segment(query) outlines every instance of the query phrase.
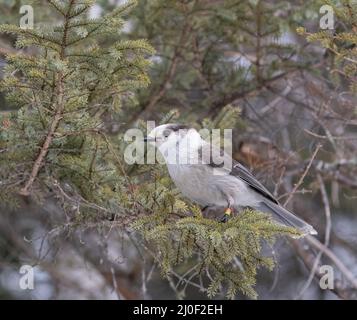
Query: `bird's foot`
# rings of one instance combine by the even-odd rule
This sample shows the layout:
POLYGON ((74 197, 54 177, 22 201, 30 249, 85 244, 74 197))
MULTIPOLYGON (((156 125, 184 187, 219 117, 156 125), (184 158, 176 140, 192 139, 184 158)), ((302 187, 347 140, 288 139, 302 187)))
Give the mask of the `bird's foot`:
POLYGON ((230 208, 226 208, 224 212, 224 215, 221 217, 220 222, 224 223, 228 222, 228 221, 232 214, 232 209, 230 208))

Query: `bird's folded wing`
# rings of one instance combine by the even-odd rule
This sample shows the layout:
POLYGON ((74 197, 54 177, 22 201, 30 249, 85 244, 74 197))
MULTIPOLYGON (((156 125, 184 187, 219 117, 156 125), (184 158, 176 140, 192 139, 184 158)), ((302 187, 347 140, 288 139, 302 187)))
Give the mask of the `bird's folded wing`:
POLYGON ((268 189, 263 186, 252 174, 249 170, 239 163, 237 161, 233 160, 233 166, 230 174, 239 178, 243 180, 252 188, 266 198, 277 204, 278 204, 278 202, 274 196, 270 193, 268 189))
POLYGON ((205 154, 209 154, 211 156, 204 159, 209 159, 206 164, 218 170, 224 170, 231 175, 241 179, 246 182, 249 186, 264 197, 268 199, 273 202, 278 204, 278 202, 274 196, 270 193, 268 189, 263 186, 253 175, 250 171, 238 162, 233 159, 223 150, 216 147, 212 145, 207 143, 202 146, 201 155, 205 154), (213 161, 213 159, 218 159, 221 161, 213 161))

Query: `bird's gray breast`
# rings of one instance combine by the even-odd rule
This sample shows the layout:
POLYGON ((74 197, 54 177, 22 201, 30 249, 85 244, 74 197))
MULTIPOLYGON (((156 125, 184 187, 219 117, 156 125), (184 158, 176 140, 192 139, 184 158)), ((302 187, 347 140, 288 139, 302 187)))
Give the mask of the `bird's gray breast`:
POLYGON ((229 198, 233 200, 233 206, 253 206, 259 202, 259 198, 254 190, 250 189, 246 183, 240 179, 229 174, 215 175, 212 167, 200 164, 196 165, 174 165, 172 164, 168 166, 169 173, 174 182, 183 194, 185 196, 203 206, 220 206, 224 207, 228 205, 227 201, 229 198))
POLYGON ((225 203, 226 201, 223 195, 214 183, 211 182, 212 176, 212 169, 209 167, 201 164, 195 165, 188 165, 168 164, 168 169, 169 173, 175 184, 182 193, 185 196, 201 205, 205 206, 210 205, 216 205, 219 203, 225 203))

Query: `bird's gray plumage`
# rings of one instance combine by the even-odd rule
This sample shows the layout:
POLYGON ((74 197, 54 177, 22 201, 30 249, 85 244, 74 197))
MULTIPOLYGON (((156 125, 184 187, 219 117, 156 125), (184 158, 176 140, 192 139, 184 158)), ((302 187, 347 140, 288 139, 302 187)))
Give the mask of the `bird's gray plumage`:
POLYGON ((160 126, 154 129, 150 135, 155 135, 155 140, 160 151, 166 160, 169 173, 176 185, 185 196, 204 207, 231 207, 237 210, 241 207, 250 207, 271 214, 276 221, 284 225, 297 228, 305 234, 317 234, 313 227, 280 205, 277 200, 253 175, 249 170, 232 158, 222 150, 204 141, 200 136, 197 131, 186 126, 171 124, 160 126), (182 153, 190 159, 196 154, 198 157, 198 163, 170 163, 166 153, 171 150, 176 149, 177 153, 182 153), (171 130, 172 134, 166 131, 171 130))
POLYGON ((221 168, 229 172, 229 174, 245 181, 250 187, 263 196, 275 203, 279 203, 271 193, 270 193, 268 189, 263 186, 253 175, 249 170, 238 162, 233 159, 227 160, 228 155, 221 149, 217 148, 211 144, 203 144, 199 149, 198 153, 202 159, 202 156, 205 152, 210 155, 207 165, 217 169, 221 168), (220 155, 215 158, 221 158, 222 162, 219 164, 214 163, 213 159, 216 155, 220 155), (228 163, 231 164, 231 168, 229 167, 224 167, 224 163, 228 163))

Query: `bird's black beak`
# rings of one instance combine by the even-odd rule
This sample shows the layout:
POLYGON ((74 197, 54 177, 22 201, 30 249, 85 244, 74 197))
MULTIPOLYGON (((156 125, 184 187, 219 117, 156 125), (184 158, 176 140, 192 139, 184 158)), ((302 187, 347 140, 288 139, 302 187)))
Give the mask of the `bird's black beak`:
POLYGON ((144 142, 152 142, 156 141, 156 139, 152 137, 144 137, 144 142))

